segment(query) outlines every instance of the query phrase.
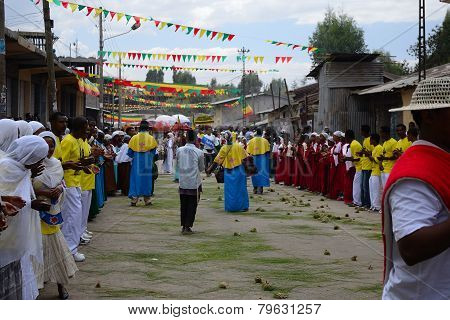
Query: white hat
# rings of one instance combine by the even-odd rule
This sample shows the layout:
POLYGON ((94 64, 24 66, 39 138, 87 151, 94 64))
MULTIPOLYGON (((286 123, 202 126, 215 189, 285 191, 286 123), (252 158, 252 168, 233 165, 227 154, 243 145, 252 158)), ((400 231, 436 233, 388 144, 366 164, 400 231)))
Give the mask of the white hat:
POLYGON ((428 110, 444 108, 450 108, 450 77, 443 77, 441 78, 431 78, 421 81, 418 85, 412 96, 411 102, 409 106, 405 106, 401 108, 390 109, 389 112, 403 111, 420 110, 428 110))
POLYGON ((107 133, 104 137, 104 141, 105 139, 107 141, 112 139, 112 136, 108 134, 107 133))

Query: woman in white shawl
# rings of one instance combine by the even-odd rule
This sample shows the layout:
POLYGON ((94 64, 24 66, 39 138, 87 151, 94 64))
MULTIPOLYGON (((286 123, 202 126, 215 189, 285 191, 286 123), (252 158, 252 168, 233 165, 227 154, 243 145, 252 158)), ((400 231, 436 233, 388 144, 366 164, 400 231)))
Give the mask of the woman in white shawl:
POLYGON ((173 133, 169 132, 168 135, 168 139, 166 140, 165 151, 166 159, 165 157, 164 168, 165 173, 167 173, 171 174, 173 169, 174 149, 173 151, 174 143, 174 137, 173 133))
POLYGON ((46 130, 43 124, 37 121, 33 121, 29 122, 29 124, 32 128, 32 134, 34 135, 38 135, 46 130))
POLYGON ((64 237, 60 230, 60 226, 63 222, 61 212, 61 205, 63 198, 63 188, 62 183, 64 172, 60 161, 53 157, 56 144, 56 136, 51 132, 46 131, 38 135, 48 144, 49 150, 47 157, 44 161, 45 168, 41 175, 33 179, 33 186, 37 199, 44 200, 51 203, 51 208, 47 211, 40 211, 43 251, 43 264, 37 263, 34 264, 37 277, 37 284, 39 289, 43 288, 45 282, 49 282, 57 283, 58 288, 59 298, 63 300, 68 299, 69 295, 65 287, 69 282, 69 278, 73 277, 78 270, 72 255, 68 247, 64 237))
POLYGON ((26 136, 13 141, 4 158, 0 160, 0 196, 19 196, 25 201, 25 205, 16 216, 8 218, 8 229, 1 234, 0 241, 0 299, 19 299, 35 297, 37 289, 33 289, 33 275, 30 271, 30 257, 34 256, 37 261, 42 261, 42 242, 39 216, 37 212, 32 210, 32 207, 38 210, 49 208, 43 201, 35 200, 31 182, 31 169, 40 166, 48 151, 47 143, 42 138, 35 136, 26 136))
POLYGON ((27 122, 23 120, 18 120, 20 121, 16 121, 19 131, 19 137, 25 137, 23 136, 33 135, 33 129, 31 125, 27 122))
POLYGON ((18 139, 19 135, 18 127, 17 122, 14 121, 9 119, 1 119, 0 122, 0 159, 4 157, 6 154, 6 152, 14 140, 18 139))

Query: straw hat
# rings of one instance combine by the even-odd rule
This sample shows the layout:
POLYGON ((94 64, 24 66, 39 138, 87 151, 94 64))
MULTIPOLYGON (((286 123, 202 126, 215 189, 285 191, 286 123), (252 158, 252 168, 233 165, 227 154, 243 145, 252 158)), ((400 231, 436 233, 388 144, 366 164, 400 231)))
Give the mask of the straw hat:
POLYGON ((427 110, 443 108, 450 108, 450 77, 443 77, 441 78, 431 78, 421 81, 418 85, 412 96, 411 102, 409 106, 405 106, 401 108, 391 109, 388 111, 393 112, 401 111, 420 110, 427 110))

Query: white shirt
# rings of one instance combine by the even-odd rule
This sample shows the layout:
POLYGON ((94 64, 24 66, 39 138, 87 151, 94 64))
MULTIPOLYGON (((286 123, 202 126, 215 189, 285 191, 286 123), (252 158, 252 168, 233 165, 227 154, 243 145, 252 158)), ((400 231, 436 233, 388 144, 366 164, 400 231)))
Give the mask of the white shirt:
POLYGON ((400 255, 397 242, 404 237, 424 227, 431 226, 444 222, 449 218, 449 213, 437 194, 423 182, 415 180, 405 180, 397 183, 390 192, 389 201, 391 211, 393 230, 395 240, 393 244, 393 266, 383 292, 383 299, 450 299, 450 248, 440 254, 413 266, 407 266, 400 255))
POLYGON ((177 151, 177 164, 179 172, 179 187, 182 189, 189 189, 193 190, 198 189, 202 182, 201 172, 205 170, 204 163, 204 156, 202 150, 195 147, 195 145, 188 143, 184 147, 180 147, 177 151))
MULTIPOLYGON (((342 148, 342 152, 344 157, 352 157, 350 146, 350 144, 346 143, 342 148)), ((345 161, 346 169, 346 171, 349 171, 350 168, 354 166, 354 165, 352 161, 345 161)))
POLYGON ((339 162, 339 158, 338 154, 341 153, 342 147, 342 142, 337 142, 339 143, 335 144, 333 152, 333 157, 335 165, 336 166, 338 166, 339 162))

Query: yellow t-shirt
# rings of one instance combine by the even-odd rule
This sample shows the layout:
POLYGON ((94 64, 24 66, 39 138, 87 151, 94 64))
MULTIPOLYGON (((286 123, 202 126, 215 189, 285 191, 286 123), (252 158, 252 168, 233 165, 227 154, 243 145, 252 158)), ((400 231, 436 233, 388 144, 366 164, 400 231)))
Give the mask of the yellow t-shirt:
MULTIPOLYGON (((87 191, 95 189, 95 174, 93 173, 87 174, 83 171, 81 171, 81 187, 82 191, 87 191)), ((84 141, 80 139, 83 149, 85 157, 87 157, 91 155, 91 147, 88 143, 87 141, 84 141)))
MULTIPOLYGON (((357 140, 353 140, 351 144, 350 143, 350 148, 352 156, 355 159, 362 159, 356 154, 358 153, 362 150, 362 146, 361 145, 357 140)), ((356 171, 361 171, 362 169, 362 165, 361 161, 362 160, 354 162, 354 163, 356 171)))
MULTIPOLYGON (((372 170, 372 162, 369 157, 368 157, 364 155, 361 159, 362 170, 372 170)), ((363 147, 370 152, 372 152, 374 147, 370 144, 370 137, 368 137, 363 140, 363 147)))
POLYGON ((134 151, 135 152, 147 152, 154 149, 158 147, 158 144, 152 135, 151 135, 147 132, 139 132, 139 133, 132 137, 128 145, 130 149, 134 151))
POLYGON ((412 144, 413 143, 409 141, 407 137, 404 138, 399 140, 398 140, 396 148, 397 150, 401 150, 402 153, 406 151, 412 144))
POLYGON ((238 143, 233 143, 235 144, 222 146, 219 152, 214 161, 220 165, 221 163, 224 168, 231 169, 240 165, 241 165, 243 160, 247 157, 247 153, 243 147, 238 143))
POLYGON ((381 174, 378 158, 379 157, 381 156, 383 152, 383 148, 381 145, 377 145, 377 146, 373 148, 372 154, 372 158, 373 156, 374 160, 370 162, 372 162, 372 171, 371 175, 374 176, 380 176, 381 174))
POLYGON ((55 149, 54 152, 53 157, 59 160, 61 160, 62 157, 61 142, 59 137, 56 137, 55 149))
POLYGON ((270 151, 270 145, 267 139, 266 139, 262 137, 253 137, 249 142, 247 148, 247 152, 252 155, 261 155, 266 153, 270 151))
MULTIPOLYGON (((64 137, 61 143, 61 149, 62 151, 61 156, 63 164, 69 161, 79 162, 82 157, 84 151, 82 147, 82 142, 73 137, 70 133, 64 137)), ((81 187, 81 172, 70 169, 66 169, 68 170, 64 170, 64 179, 67 187, 81 187)))
MULTIPOLYGON (((391 138, 383 143, 383 156, 389 158, 393 156, 393 152, 396 148, 397 146, 397 142, 395 139, 391 138)), ((395 163, 395 160, 386 160, 382 162, 383 168, 384 168, 383 173, 390 173, 395 163)))

